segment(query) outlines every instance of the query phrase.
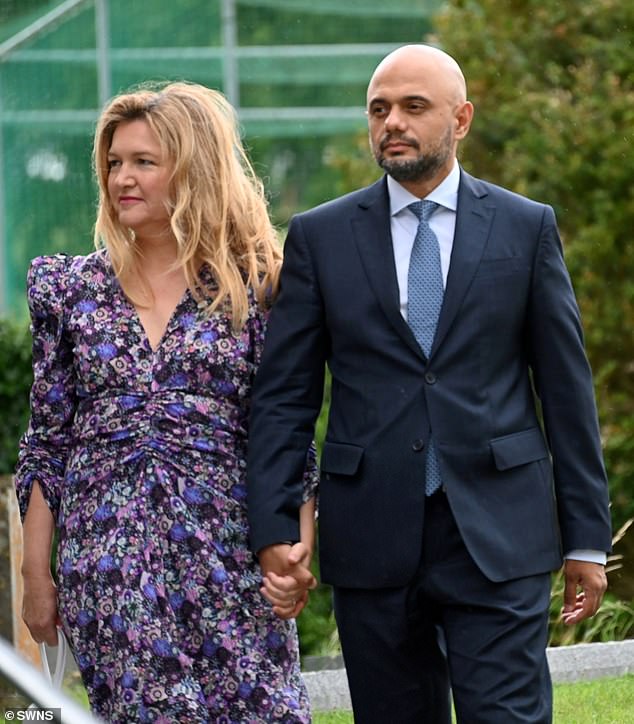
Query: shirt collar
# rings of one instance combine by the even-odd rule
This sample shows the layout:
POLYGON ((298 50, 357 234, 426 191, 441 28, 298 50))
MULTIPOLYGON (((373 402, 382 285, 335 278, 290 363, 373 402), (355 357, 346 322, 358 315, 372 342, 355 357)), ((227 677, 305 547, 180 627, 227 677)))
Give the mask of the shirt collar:
MULTIPOLYGON (((460 168, 458 163, 454 161, 454 166, 447 177, 425 197, 443 207, 455 212, 457 208, 458 190, 460 178, 460 168)), ((390 210, 391 216, 395 216, 405 209, 410 203, 420 200, 411 193, 389 175, 387 177, 387 184, 390 203, 390 210)))

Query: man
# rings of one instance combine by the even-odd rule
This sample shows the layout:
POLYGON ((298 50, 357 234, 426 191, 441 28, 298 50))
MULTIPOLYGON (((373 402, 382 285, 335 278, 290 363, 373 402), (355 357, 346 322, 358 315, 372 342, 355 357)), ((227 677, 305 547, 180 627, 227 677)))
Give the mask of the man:
POLYGON ((322 578, 334 587, 334 605, 357 723, 448 722, 446 687, 449 679, 459 722, 550 722, 552 714, 550 679, 545 655, 551 572, 564 562, 566 581, 564 619, 571 625, 596 613, 606 586, 604 566, 611 542, 607 489, 590 371, 584 351, 580 321, 552 209, 467 175, 456 162, 457 145, 468 133, 473 114, 461 69, 451 57, 432 47, 420 45, 400 48, 381 61, 369 83, 367 105, 371 150, 387 175, 375 184, 295 217, 290 224, 278 301, 273 310, 254 395, 250 437, 249 501, 252 542, 265 574, 310 582, 308 573, 287 544, 297 541, 303 465, 321 402, 325 361, 332 374, 332 402, 321 464, 319 529, 322 578), (544 435, 535 398, 540 398, 544 435))

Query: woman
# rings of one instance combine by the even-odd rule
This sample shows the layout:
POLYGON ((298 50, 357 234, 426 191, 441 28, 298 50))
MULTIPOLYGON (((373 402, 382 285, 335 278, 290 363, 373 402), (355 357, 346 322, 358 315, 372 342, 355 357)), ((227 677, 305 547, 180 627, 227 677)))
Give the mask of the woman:
MULTIPOLYGON (((22 441, 16 483, 24 524, 24 618, 36 641, 56 642, 56 624, 68 635, 94 711, 109 722, 310 722, 307 697, 300 674, 296 630, 292 619, 307 600, 291 576, 267 583, 266 601, 259 590, 262 574, 248 549, 245 504, 245 466, 250 389, 265 333, 267 304, 275 294, 281 256, 261 188, 239 140, 233 110, 221 94, 194 84, 174 83, 157 90, 142 90, 114 98, 98 120, 93 158, 100 192, 95 236, 98 251, 84 257, 54 256, 35 259, 29 271, 28 295, 32 318, 34 378, 30 426, 22 441), (57 590, 48 569, 53 528, 58 530, 57 590)), ((307 463, 302 511, 303 542, 293 547, 294 560, 308 561, 311 553, 316 473, 313 457, 307 463)))

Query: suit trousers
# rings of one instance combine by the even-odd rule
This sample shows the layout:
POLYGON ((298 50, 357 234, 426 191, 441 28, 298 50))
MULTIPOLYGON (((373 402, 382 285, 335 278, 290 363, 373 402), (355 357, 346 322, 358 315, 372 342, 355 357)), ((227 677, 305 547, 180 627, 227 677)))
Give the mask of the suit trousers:
POLYGON ((549 573, 496 583, 486 578, 477 567, 463 543, 445 493, 440 491, 427 498, 420 566, 410 584, 401 588, 369 589, 334 588, 334 606, 349 683, 356 724, 445 724, 451 721, 449 687, 459 724, 549 723, 552 719, 552 690, 546 655, 550 583, 549 573))

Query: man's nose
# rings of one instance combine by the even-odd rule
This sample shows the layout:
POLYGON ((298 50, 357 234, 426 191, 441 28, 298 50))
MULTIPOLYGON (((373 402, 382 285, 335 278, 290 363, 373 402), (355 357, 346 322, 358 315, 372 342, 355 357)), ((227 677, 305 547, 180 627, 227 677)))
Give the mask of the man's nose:
POLYGON ((405 120, 400 110, 396 107, 392 107, 387 115, 385 119, 385 126, 386 130, 390 131, 396 129, 403 130, 405 126, 405 120))

